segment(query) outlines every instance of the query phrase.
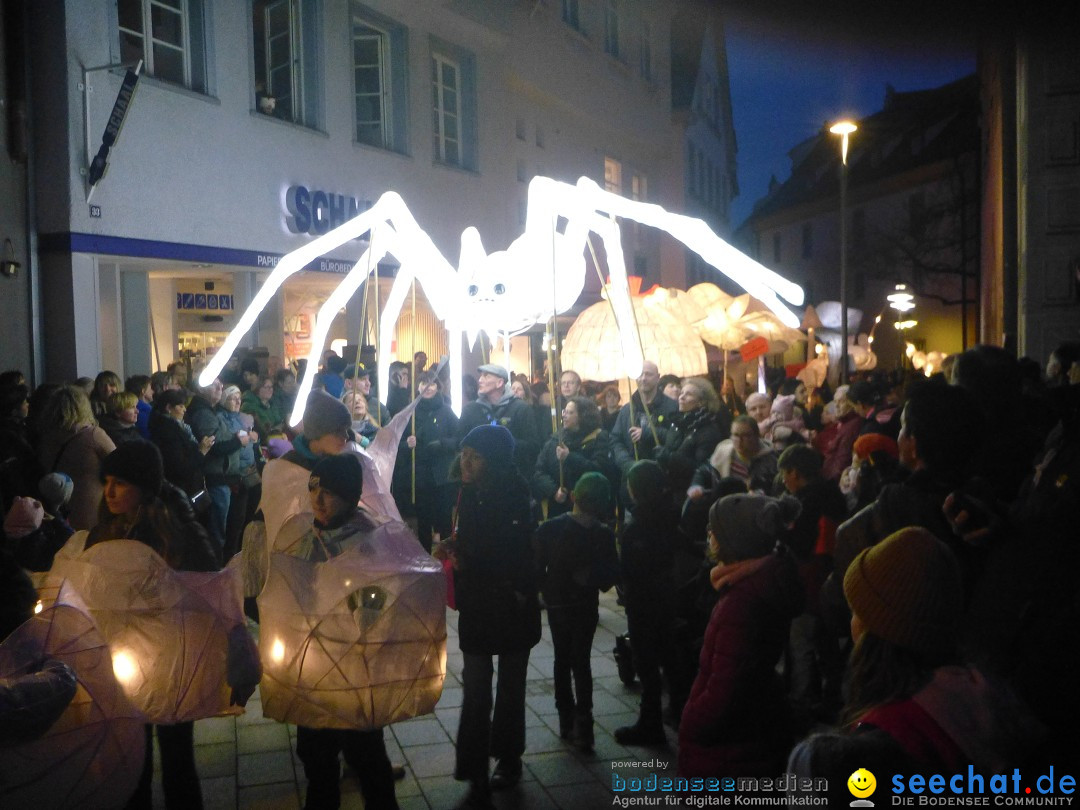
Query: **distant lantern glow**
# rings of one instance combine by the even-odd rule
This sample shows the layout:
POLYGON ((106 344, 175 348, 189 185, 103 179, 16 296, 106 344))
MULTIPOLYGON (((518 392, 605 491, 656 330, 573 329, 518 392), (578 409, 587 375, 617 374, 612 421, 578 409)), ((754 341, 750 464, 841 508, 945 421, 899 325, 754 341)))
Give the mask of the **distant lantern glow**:
MULTIPOLYGON (((625 377, 639 377, 643 362, 630 296, 618 217, 666 231, 761 302, 787 326, 796 329, 801 321, 779 298, 798 306, 803 304, 803 288, 747 256, 715 234, 703 220, 669 212, 659 206, 625 198, 605 190, 585 176, 574 185, 536 176, 529 185, 525 231, 503 251, 487 252, 475 227, 462 231, 459 267, 454 269, 415 220, 399 194, 386 191, 370 209, 282 258, 199 377, 200 385, 209 385, 219 374, 257 318, 287 278, 330 251, 345 247, 370 231, 367 248, 320 309, 311 337, 311 348, 289 423, 295 425, 300 422, 332 321, 384 257, 392 254, 400 265, 381 317, 379 343, 385 352, 391 346, 396 323, 414 279, 420 283, 436 317, 443 321, 449 333, 452 408, 460 414, 463 398, 461 373, 462 336, 467 335, 472 345, 482 330, 491 340, 506 339, 573 307, 583 290, 587 271, 585 256, 590 234, 596 234, 603 245, 609 278, 608 293, 620 334, 625 377), (566 223, 562 232, 556 228, 561 219, 566 223)), ((379 362, 379 391, 386 397, 389 363, 379 362)))
POLYGON ((125 687, 131 686, 134 680, 138 670, 135 662, 131 654, 124 650, 116 650, 113 654, 112 658, 113 670, 118 681, 125 687))
POLYGON ((35 605, 33 610, 34 614, 38 614, 42 612, 43 608, 43 604, 41 600, 38 600, 35 605))
POLYGON ((886 296, 890 307, 899 312, 906 312, 915 308, 914 295, 911 293, 906 284, 897 284, 893 292, 886 296))
POLYGON ((285 648, 283 642, 279 639, 275 639, 271 648, 271 658, 273 662, 279 664, 283 662, 285 655, 285 648))
POLYGON ((832 125, 828 130, 833 134, 841 135, 842 140, 841 147, 842 161, 846 166, 848 152, 849 136, 858 129, 857 125, 848 120, 842 120, 832 125))
POLYGON ((918 320, 904 320, 902 321, 898 321, 894 323, 894 327, 898 330, 904 330, 913 328, 918 325, 918 320))

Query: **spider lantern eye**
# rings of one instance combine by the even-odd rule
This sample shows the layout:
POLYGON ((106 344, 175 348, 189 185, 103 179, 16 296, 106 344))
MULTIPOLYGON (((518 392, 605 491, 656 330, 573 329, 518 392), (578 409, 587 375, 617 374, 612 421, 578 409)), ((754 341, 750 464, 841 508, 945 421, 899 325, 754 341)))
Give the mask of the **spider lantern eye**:
POLYGON ((475 297, 478 293, 479 289, 477 285, 473 284, 468 287, 468 295, 471 297, 475 297))
POLYGON ((496 295, 501 295, 505 293, 505 286, 500 283, 494 286, 494 291, 496 295))

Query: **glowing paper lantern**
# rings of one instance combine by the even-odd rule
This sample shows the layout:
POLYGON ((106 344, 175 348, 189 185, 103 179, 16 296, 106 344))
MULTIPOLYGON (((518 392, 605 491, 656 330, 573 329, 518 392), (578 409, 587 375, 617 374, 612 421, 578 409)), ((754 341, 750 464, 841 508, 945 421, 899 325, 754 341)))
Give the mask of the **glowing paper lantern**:
POLYGON ((33 669, 46 659, 60 660, 72 669, 78 681, 76 694, 64 712, 43 736, 23 744, 0 747, 0 807, 76 808, 122 806, 136 787, 143 766, 144 748, 144 718, 132 705, 118 685, 109 648, 86 609, 71 588, 65 584, 51 607, 42 609, 0 644, 0 677, 10 677, 33 669))
POLYGON ((713 283, 701 283, 691 287, 687 294, 706 311, 706 319, 695 327, 701 339, 719 348, 726 350, 736 350, 752 336, 751 331, 745 327, 743 320, 750 305, 750 295, 730 296, 713 283))
POLYGON ((159 554, 144 544, 133 540, 108 540, 84 550, 87 531, 77 532, 56 556, 52 570, 42 578, 39 590, 44 600, 66 580, 83 601, 109 645, 112 657, 112 668, 126 696, 152 723, 171 724, 220 715, 243 713, 242 707, 230 706, 230 689, 225 681, 229 630, 243 624, 241 571, 236 567, 209 573, 173 571, 159 554))
MULTIPOLYGON (((491 337, 512 335, 574 306, 583 288, 586 270, 584 255, 590 232, 598 234, 604 245, 623 358, 619 376, 638 377, 643 360, 637 340, 617 217, 665 230, 752 294, 791 328, 799 321, 779 297, 801 306, 803 289, 745 255, 716 235, 703 220, 668 212, 660 206, 627 199, 602 189, 586 176, 573 185, 538 176, 530 182, 525 232, 505 250, 487 254, 475 227, 462 232, 459 270, 455 272, 417 223, 398 193, 387 192, 367 211, 283 257, 200 376, 200 385, 208 385, 220 372, 258 316, 286 279, 315 259, 370 232, 369 246, 319 311, 312 337, 307 371, 300 383, 290 425, 300 420, 331 322, 385 254, 397 256, 400 265, 381 320, 380 345, 389 347, 396 322, 414 278, 420 282, 436 316, 446 323, 449 335, 453 409, 459 413, 462 405, 461 336, 467 331, 473 341, 481 329, 491 337), (562 218, 566 224, 562 232, 555 227, 562 218)), ((379 391, 387 392, 388 363, 379 368, 379 391)))
MULTIPOLYGON (((362 542, 326 562, 310 562, 286 553, 272 554, 268 579, 259 600, 261 648, 264 673, 261 688, 264 715, 281 721, 322 728, 369 729, 432 712, 441 694, 446 662, 446 581, 441 565, 427 554, 404 524, 391 520, 374 529, 362 542)), ((276 546, 289 549, 312 527, 309 514, 291 518, 279 533, 276 546)))
MULTIPOLYGON (((678 319, 662 306, 650 306, 646 296, 632 298, 644 357, 656 363, 662 372, 684 377, 707 373, 707 360, 704 346, 690 325, 678 319)), ((600 380, 621 379, 625 373, 620 345, 619 330, 608 303, 602 300, 583 311, 568 331, 562 345, 561 368, 576 370, 583 379, 600 380)))

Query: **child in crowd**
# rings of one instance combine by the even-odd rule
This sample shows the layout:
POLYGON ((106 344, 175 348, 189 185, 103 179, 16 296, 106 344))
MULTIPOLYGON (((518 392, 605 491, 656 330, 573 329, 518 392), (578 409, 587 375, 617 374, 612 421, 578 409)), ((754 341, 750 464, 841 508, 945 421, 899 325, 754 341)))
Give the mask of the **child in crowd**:
POLYGON ((554 649, 554 674, 556 707, 559 713, 560 735, 565 740, 571 738, 582 750, 591 751, 594 742, 592 704, 591 647, 598 621, 598 592, 609 589, 617 580, 618 572, 614 533, 599 520, 610 510, 611 486, 602 473, 588 472, 579 478, 571 493, 572 511, 542 523, 533 538, 541 589, 546 604, 554 649), (571 675, 576 689, 576 700, 571 684, 571 675))

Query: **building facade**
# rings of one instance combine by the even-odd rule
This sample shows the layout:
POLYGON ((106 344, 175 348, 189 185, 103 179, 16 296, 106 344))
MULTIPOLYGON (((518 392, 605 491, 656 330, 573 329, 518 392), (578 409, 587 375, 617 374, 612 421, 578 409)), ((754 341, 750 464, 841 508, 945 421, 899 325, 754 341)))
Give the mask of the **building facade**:
MULTIPOLYGON (((528 180, 539 174, 570 182, 587 175, 614 191, 682 210, 682 127, 671 117, 671 22, 675 5, 635 0, 546 0, 504 3, 463 0, 419 4, 392 0, 242 0, 238 2, 114 0, 43 0, 32 5, 29 26, 33 99, 35 226, 39 244, 43 377, 63 380, 109 368, 125 375, 161 368, 181 353, 199 356, 215 350, 280 257, 367 207, 389 189, 397 192, 452 266, 457 264, 462 230, 476 225, 488 250, 504 249, 524 228, 528 180), (88 172, 110 120, 126 66, 142 59, 144 67, 103 175, 91 190, 88 172)), ((264 348, 272 363, 302 354, 316 310, 363 250, 339 247, 293 278, 260 317, 244 345, 264 348)), ((663 251, 659 237, 623 228, 627 262, 647 277, 685 280, 681 251, 663 251)), ((429 314, 419 288, 418 337, 390 351, 440 353, 445 335, 429 314)), ((332 340, 356 344, 365 321, 358 295, 331 329, 332 340)))

